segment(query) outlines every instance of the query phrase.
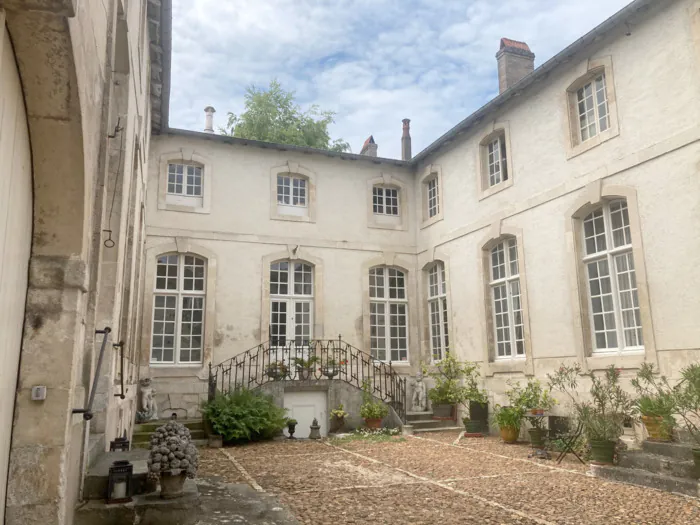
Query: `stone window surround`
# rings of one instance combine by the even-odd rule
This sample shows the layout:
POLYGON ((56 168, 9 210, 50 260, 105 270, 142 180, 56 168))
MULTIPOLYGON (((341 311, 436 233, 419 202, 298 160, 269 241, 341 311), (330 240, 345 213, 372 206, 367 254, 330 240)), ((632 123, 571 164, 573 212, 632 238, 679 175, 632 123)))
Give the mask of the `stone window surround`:
POLYGON ((439 256, 435 254, 436 249, 432 250, 432 255, 429 255, 429 260, 425 260, 421 267, 421 292, 420 292, 422 311, 422 319, 421 330, 422 336, 421 347, 423 351, 422 355, 426 357, 426 361, 432 365, 438 362, 433 359, 431 339, 430 312, 428 304, 429 300, 428 288, 429 284, 429 270, 437 263, 442 263, 445 271, 445 288, 447 303, 447 319, 449 343, 449 352, 455 352, 454 325, 452 317, 452 294, 450 288, 450 273, 449 256, 438 249, 439 256))
POLYGON ((526 269, 523 236, 523 231, 519 228, 503 224, 501 220, 496 220, 492 225, 480 244, 479 255, 482 262, 479 266, 480 276, 484 291, 481 317, 483 330, 486 335, 486 343, 483 355, 483 372, 485 376, 492 376, 497 373, 521 373, 527 375, 534 375, 534 362, 532 351, 526 269), (491 269, 490 250, 493 246, 507 238, 515 238, 517 245, 521 299, 521 303, 523 311, 523 325, 525 354, 524 358, 517 356, 496 359, 493 306, 491 297, 490 276, 491 269))
POLYGON ((295 245, 288 245, 286 250, 269 254, 262 257, 262 290, 260 324, 260 341, 265 342, 270 340, 270 306, 271 302, 270 291, 270 267, 274 262, 285 260, 292 262, 303 262, 311 265, 314 271, 313 280, 313 339, 325 339, 323 318, 324 312, 324 280, 323 259, 311 255, 302 247, 295 245))
POLYGON ((208 378, 209 370, 209 365, 212 361, 213 353, 215 324, 216 300, 217 262, 214 252, 193 243, 190 238, 176 237, 173 241, 160 244, 145 249, 146 256, 144 282, 149 292, 145 294, 142 312, 141 361, 141 372, 140 377, 196 377, 203 380, 208 378), (204 318, 204 332, 202 358, 202 362, 194 364, 159 364, 150 362, 150 355, 154 293, 150 292, 155 282, 157 261, 158 256, 167 253, 190 254, 204 258, 207 262, 206 281, 206 294, 204 318))
POLYGON ((442 173, 440 165, 430 164, 425 167, 423 173, 418 180, 420 192, 420 205, 422 221, 421 229, 425 228, 439 221, 443 220, 444 210, 444 190, 442 173), (437 178, 438 186, 439 210, 435 216, 429 218, 427 192, 428 182, 434 178, 437 178))
POLYGON ((577 71, 577 79, 566 89, 565 98, 565 114, 567 115, 566 132, 569 138, 566 142, 566 158, 570 159, 585 152, 598 145, 619 135, 619 128, 613 67, 611 56, 606 56, 596 59, 590 59, 581 63, 577 71), (601 73, 605 73, 606 91, 608 109, 609 125, 608 129, 581 143, 578 117, 576 91, 601 73))
POLYGON ((288 161, 284 164, 275 166, 270 169, 270 219, 287 221, 316 223, 316 173, 312 170, 297 163, 298 162, 288 161), (277 176, 282 174, 292 176, 301 177, 307 180, 307 213, 302 215, 295 215, 280 213, 277 200, 277 176))
POLYGON ((177 151, 167 152, 159 156, 158 171, 158 183, 157 187, 158 195, 158 210, 208 214, 211 212, 211 201, 213 181, 213 171, 211 161, 206 157, 195 153, 193 149, 183 148, 177 151), (179 204, 167 203, 167 197, 168 175, 168 165, 172 162, 202 166, 202 181, 203 189, 201 206, 190 206, 179 204))
POLYGON ((512 158, 512 151, 510 137, 510 129, 508 121, 494 121, 491 126, 491 131, 484 136, 479 143, 477 163, 478 169, 478 179, 479 195, 478 199, 481 200, 506 189, 513 185, 514 173, 512 158), (488 144, 494 140, 498 135, 502 135, 505 142, 506 152, 506 163, 508 174, 508 179, 490 187, 489 183, 488 158, 488 144))
MULTIPOLYGON (((385 252, 363 263, 361 270, 362 310, 362 342, 365 349, 370 349, 370 306, 369 269, 378 266, 385 266, 397 268, 405 273, 407 298, 408 302, 408 323, 407 327, 408 349, 408 361, 391 361, 392 368, 402 368, 407 371, 411 369, 412 357, 418 357, 415 350, 415 345, 411 342, 419 340, 412 331, 416 325, 416 285, 415 258, 402 256, 389 252, 385 252)), ((419 357, 414 362, 420 361, 419 357)))
POLYGON ((380 177, 374 178, 367 181, 368 204, 367 215, 368 227, 371 228, 404 231, 408 231, 408 193, 406 184, 399 179, 387 173, 382 172, 380 177), (373 187, 379 186, 398 189, 399 207, 399 214, 397 217, 393 216, 381 216, 386 222, 380 221, 377 216, 373 211, 373 187))
POLYGON ((569 211, 566 229, 571 257, 571 283, 574 325, 579 335, 575 339, 577 356, 585 371, 600 370, 612 365, 628 369, 638 369, 644 361, 658 366, 658 359, 654 336, 652 315, 644 256, 642 235, 636 190, 632 187, 611 185, 603 185, 603 181, 599 180, 587 184, 584 195, 577 199, 569 211), (582 260, 582 230, 581 223, 582 219, 606 200, 626 199, 630 223, 632 242, 632 251, 634 259, 644 343, 644 351, 639 353, 622 354, 594 355, 592 348, 592 335, 590 330, 587 282, 582 260))

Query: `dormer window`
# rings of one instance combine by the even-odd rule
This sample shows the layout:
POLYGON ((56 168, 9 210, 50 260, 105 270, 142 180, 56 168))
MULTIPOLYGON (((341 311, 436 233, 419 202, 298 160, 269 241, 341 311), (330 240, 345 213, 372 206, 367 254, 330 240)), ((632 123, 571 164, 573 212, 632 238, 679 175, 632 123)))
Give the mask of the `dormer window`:
POLYGON ((576 94, 577 98, 580 136, 581 143, 607 130, 609 126, 606 87, 606 81, 605 72, 598 76, 577 90, 576 94))
POLYGON ((373 214, 382 215, 399 216, 399 189, 380 186, 373 186, 373 214))
POLYGON ((512 154, 510 147, 509 122, 497 122, 490 126, 490 129, 479 142, 478 159, 480 198, 486 198, 513 185, 513 168, 511 160, 512 154))
POLYGON ((487 148, 487 157, 489 181, 489 187, 492 187, 500 183, 508 180, 507 154, 505 138, 505 135, 501 133, 488 143, 487 148))

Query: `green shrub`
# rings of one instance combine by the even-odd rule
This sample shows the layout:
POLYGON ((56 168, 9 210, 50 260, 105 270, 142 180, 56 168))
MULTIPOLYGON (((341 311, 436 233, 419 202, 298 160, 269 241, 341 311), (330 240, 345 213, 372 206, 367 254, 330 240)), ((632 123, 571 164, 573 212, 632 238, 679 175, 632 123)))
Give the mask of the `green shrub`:
POLYGON ((496 405, 493 415, 493 421, 501 428, 515 428, 520 429, 522 420, 525 414, 524 408, 518 407, 496 405))
POLYGON ((365 380, 363 383, 363 402, 360 408, 360 414, 363 419, 382 419, 388 415, 389 410, 386 404, 378 400, 371 394, 369 381, 365 380))
POLYGON ((433 404, 465 405, 468 409, 468 401, 474 401, 483 404, 487 402, 486 393, 478 387, 480 375, 478 363, 462 362, 456 359, 453 354, 448 353, 445 358, 435 364, 433 369, 425 372, 435 381, 435 386, 429 390, 428 397, 433 404))
POLYGON ((215 432, 223 437, 223 441, 238 443, 271 439, 277 435, 287 425, 286 410, 275 405, 272 397, 261 393, 243 389, 229 394, 217 396, 213 401, 205 403, 203 409, 203 414, 210 422, 215 432))

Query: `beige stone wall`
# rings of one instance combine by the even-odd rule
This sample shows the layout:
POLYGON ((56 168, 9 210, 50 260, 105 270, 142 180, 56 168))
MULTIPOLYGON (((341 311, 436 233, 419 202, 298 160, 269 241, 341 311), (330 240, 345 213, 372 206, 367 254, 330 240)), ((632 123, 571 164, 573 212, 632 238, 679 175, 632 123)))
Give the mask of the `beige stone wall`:
POLYGON ((139 265, 141 238, 128 232, 141 231, 140 212, 147 158, 146 146, 149 133, 148 92, 148 42, 146 20, 146 1, 96 0, 67 0, 39 3, 21 0, 0 1, 7 10, 7 23, 23 84, 31 139, 34 188, 34 227, 23 345, 14 420, 6 512, 6 523, 72 524, 73 509, 79 497, 82 477, 91 453, 99 452, 119 432, 131 430, 137 369, 127 366, 129 393, 125 400, 114 397, 117 359, 112 344, 124 337, 133 359, 133 345, 122 320, 134 317, 138 306, 131 291, 139 289, 135 270, 139 265), (102 368, 92 425, 71 410, 85 407, 96 366, 96 353, 102 338, 93 331, 106 325, 113 329, 102 368), (46 401, 30 401, 30 390, 33 385, 47 386, 46 401), (114 248, 105 247, 106 229, 111 229, 114 248), (115 205, 109 218, 113 194, 115 205), (128 305, 122 300, 129 291, 128 305))

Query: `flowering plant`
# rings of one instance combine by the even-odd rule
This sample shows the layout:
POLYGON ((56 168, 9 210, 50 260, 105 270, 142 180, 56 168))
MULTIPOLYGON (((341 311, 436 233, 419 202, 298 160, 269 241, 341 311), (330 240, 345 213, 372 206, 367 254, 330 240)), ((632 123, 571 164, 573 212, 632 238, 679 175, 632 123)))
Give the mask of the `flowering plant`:
POLYGON ((332 410, 331 411, 331 417, 338 419, 342 419, 346 418, 349 414, 346 412, 344 410, 343 404, 339 404, 337 408, 332 410))

